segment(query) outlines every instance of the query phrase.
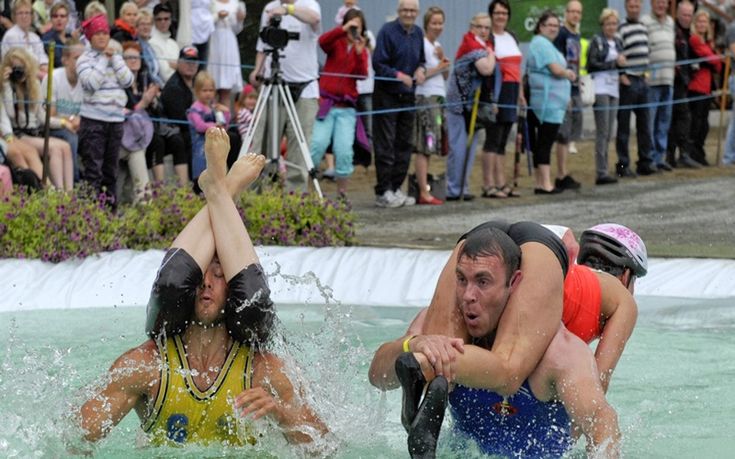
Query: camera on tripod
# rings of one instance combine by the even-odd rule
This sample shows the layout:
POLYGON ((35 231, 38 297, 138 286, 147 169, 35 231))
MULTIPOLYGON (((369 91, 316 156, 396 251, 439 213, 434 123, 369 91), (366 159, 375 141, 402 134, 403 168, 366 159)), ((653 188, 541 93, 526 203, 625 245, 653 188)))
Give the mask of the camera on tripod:
POLYGON ((297 32, 290 32, 280 27, 281 20, 281 16, 273 16, 268 25, 262 29, 259 35, 263 42, 274 49, 281 49, 285 48, 290 40, 299 40, 301 34, 297 32))

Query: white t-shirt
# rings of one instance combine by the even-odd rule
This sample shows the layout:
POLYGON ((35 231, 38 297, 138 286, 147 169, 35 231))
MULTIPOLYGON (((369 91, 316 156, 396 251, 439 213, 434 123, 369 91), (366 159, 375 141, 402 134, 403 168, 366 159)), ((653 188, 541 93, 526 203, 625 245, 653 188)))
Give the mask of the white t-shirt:
MULTIPOLYGON (((285 48, 281 53, 280 63, 283 77, 287 82, 301 82, 311 81, 313 82, 304 88, 301 94, 301 98, 319 98, 319 92, 318 79, 319 75, 318 56, 318 39, 321 33, 321 22, 314 28, 310 25, 301 21, 290 15, 284 15, 281 20, 280 27, 291 32, 296 32, 300 34, 299 40, 290 40, 285 48)), ((298 8, 307 8, 316 12, 321 16, 320 5, 314 0, 296 0, 294 6, 298 8)), ((269 20, 267 12, 272 9, 281 6, 281 1, 272 1, 265 6, 261 18, 261 29, 268 25, 269 20)), ((268 55, 264 62, 265 76, 270 77, 271 59, 268 55)), ((256 47, 257 52, 262 52, 268 48, 259 36, 256 47)))
MULTIPOLYGON (((53 70, 52 103, 56 103, 57 116, 61 116, 66 117, 72 115, 79 115, 84 95, 82 85, 78 82, 73 88, 70 84, 67 78, 66 69, 62 67, 53 70)), ((42 94, 46 94, 47 82, 48 76, 46 76, 42 83, 42 94)))
POLYGON ((522 54, 517 42, 513 36, 507 32, 502 33, 504 34, 494 34, 494 52, 497 59, 515 56, 521 56, 522 54))
MULTIPOLYGON (((619 97, 619 73, 615 70, 602 72, 596 72, 592 74, 594 80, 595 94, 598 95, 606 95, 617 98, 619 97)), ((607 40, 609 50, 604 62, 616 61, 618 54, 614 40, 607 40)))
MULTIPOLYGON (((444 78, 442 73, 438 73, 425 81, 423 84, 416 87, 416 95, 419 95, 427 97, 432 96, 446 96, 446 87, 444 78)), ((441 44, 437 41, 433 44, 424 36, 424 51, 427 71, 436 67, 440 64, 440 60, 437 54, 437 49, 441 48, 441 44)))

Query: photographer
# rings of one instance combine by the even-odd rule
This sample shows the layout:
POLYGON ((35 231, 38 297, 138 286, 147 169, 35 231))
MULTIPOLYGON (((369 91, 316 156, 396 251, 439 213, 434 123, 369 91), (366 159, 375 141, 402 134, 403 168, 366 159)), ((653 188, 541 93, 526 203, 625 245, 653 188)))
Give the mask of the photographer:
MULTIPOLYGON (((311 141, 311 133, 318 109, 318 100, 319 94, 317 49, 319 36, 321 32, 321 8, 315 0, 287 0, 269 2, 264 9, 261 19, 261 29, 277 26, 291 33, 299 33, 298 38, 292 38, 287 41, 287 45, 280 51, 282 78, 288 85, 295 103, 296 112, 304 133, 307 146, 311 141)), ((285 108, 282 104, 279 110, 277 132, 285 133, 288 143, 288 161, 297 167, 289 167, 287 171, 286 186, 288 190, 307 191, 308 172, 292 126, 288 121, 285 108)), ((274 48, 259 38, 256 47, 257 51, 255 68, 250 75, 250 83, 257 88, 261 83, 259 76, 271 77, 271 56, 266 56, 266 50, 274 48)), ((266 139, 266 121, 268 114, 264 113, 255 127, 255 131, 252 150, 268 156, 269 151, 266 139)))

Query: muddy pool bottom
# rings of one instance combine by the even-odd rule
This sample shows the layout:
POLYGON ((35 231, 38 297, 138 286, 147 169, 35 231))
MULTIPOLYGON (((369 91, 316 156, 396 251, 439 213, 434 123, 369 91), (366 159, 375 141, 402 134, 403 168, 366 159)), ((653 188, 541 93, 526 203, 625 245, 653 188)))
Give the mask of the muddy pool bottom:
MULTIPOLYGON (((679 457, 717 458, 730 456, 735 447, 735 391, 731 388, 735 377, 735 305, 732 300, 688 300, 654 297, 639 298, 641 318, 614 375, 608 396, 618 413, 624 438, 623 450, 626 457, 668 458, 679 457)), ((83 400, 118 355, 143 341, 144 308, 140 307, 58 310, 0 313, 0 421, 0 457, 67 457, 77 434, 68 413, 83 400)), ((281 322, 275 351, 289 362, 294 374, 305 386, 309 400, 333 432, 323 452, 339 458, 408 457, 405 433, 400 423, 400 391, 382 393, 368 384, 367 371, 373 353, 380 343, 401 336, 418 309, 337 305, 279 305, 278 312, 281 322)), ((267 422, 259 426, 267 436, 258 445, 239 448, 188 446, 181 448, 140 447, 139 418, 132 412, 94 450, 95 456, 108 458, 157 457, 293 457, 305 453, 289 447, 267 422)), ((472 445, 451 446, 451 420, 446 416, 438 457, 474 457, 472 445)), ((584 457, 583 445, 577 445, 568 457, 584 457)))

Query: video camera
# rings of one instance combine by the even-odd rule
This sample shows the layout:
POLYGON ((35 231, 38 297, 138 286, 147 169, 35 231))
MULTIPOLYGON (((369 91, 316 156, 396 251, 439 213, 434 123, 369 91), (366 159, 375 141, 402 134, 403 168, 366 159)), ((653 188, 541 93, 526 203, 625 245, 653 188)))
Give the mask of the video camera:
POLYGON ((273 16, 268 25, 261 30, 259 35, 263 42, 274 49, 281 49, 285 48, 290 40, 300 40, 300 33, 296 32, 290 32, 280 27, 281 20, 281 16, 273 16))

